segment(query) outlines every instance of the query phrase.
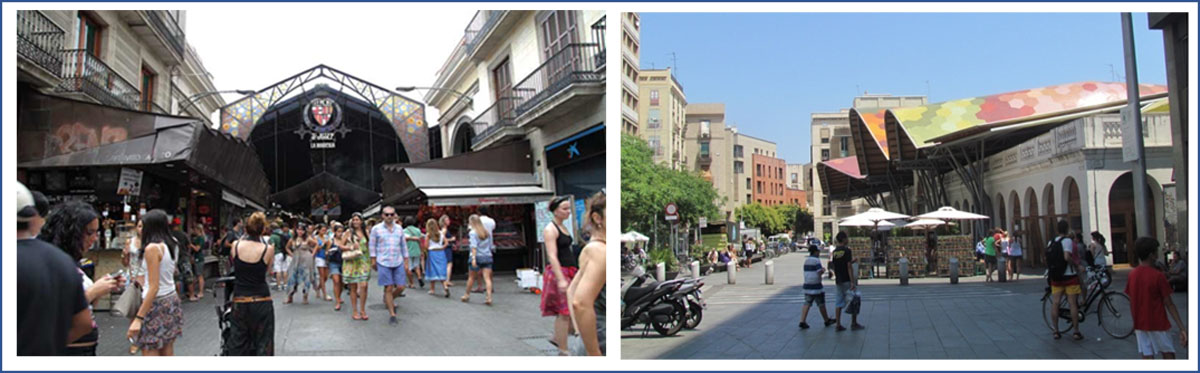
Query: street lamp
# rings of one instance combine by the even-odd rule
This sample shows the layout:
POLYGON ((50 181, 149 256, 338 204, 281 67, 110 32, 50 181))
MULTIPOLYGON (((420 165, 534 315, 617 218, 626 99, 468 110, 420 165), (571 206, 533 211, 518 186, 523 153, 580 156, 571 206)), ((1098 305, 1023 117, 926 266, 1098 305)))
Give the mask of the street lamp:
POLYGON ((232 93, 236 93, 244 96, 248 96, 258 93, 253 90, 220 90, 218 91, 209 91, 196 94, 188 98, 184 105, 179 108, 178 113, 186 115, 186 110, 199 99, 205 97, 217 94, 232 93))
POLYGON ((395 90, 401 92, 410 92, 419 89, 425 90, 429 90, 444 91, 452 93, 456 95, 462 99, 466 100, 468 104, 474 103, 473 102, 470 97, 463 93, 453 89, 438 87, 424 87, 404 86, 396 87, 395 90))

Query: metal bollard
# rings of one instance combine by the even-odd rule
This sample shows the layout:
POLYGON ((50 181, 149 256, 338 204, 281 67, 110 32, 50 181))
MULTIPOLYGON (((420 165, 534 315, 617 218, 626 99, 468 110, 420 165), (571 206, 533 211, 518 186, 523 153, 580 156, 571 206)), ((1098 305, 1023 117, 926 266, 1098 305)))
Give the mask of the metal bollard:
POLYGON ((906 257, 901 257, 898 262, 900 281, 900 285, 909 285, 909 262, 906 257))
POLYGON ((957 284, 959 276, 959 261, 957 257, 951 257, 948 262, 950 281, 951 284, 957 284))
POLYGON ((665 267, 665 263, 661 262, 656 265, 656 280, 660 282, 665 281, 665 274, 666 272, 665 267))
POLYGON ((854 278, 861 278, 860 268, 859 263, 860 265, 859 261, 855 260, 852 264, 852 270, 851 277, 854 278))
POLYGON ((737 266, 734 262, 730 262, 727 266, 727 283, 731 285, 736 284, 736 278, 737 266))
POLYGON ((691 264, 691 271, 693 279, 699 279, 701 275, 700 272, 700 262, 698 261, 693 261, 691 264))
POLYGON ((1006 258, 1002 255, 997 255, 997 266, 998 282, 1007 282, 1006 267, 1006 258))
POLYGON ((774 284, 774 261, 770 260, 764 264, 765 268, 765 284, 770 285, 774 284))

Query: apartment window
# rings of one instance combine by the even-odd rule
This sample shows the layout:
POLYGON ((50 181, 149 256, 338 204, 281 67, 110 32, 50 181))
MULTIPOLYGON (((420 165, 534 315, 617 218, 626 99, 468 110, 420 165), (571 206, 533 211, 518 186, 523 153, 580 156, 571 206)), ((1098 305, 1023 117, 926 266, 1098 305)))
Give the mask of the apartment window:
POLYGON ((656 129, 661 127, 661 113, 660 109, 648 109, 648 127, 652 129, 656 129))
POLYGON ((152 111, 156 75, 152 70, 145 66, 143 66, 141 72, 141 92, 140 96, 141 102, 141 107, 143 111, 152 111))
POLYGON ((747 194, 746 197, 746 204, 750 204, 751 202, 751 194, 747 194))
POLYGON ((701 127, 700 128, 701 134, 709 134, 711 125, 711 122, 708 120, 701 120, 700 123, 701 127))
MULTIPOLYGON (((543 54, 543 61, 547 61, 558 52, 577 40, 576 31, 576 11, 570 10, 558 10, 543 13, 540 22, 540 34, 543 44, 542 50, 543 54)), ((564 64, 560 63, 559 69, 566 69, 574 63, 568 63, 564 64)), ((554 76, 558 76, 557 72, 549 71, 554 76)), ((575 62, 573 61, 560 61, 563 62, 575 62)))
POLYGON ((798 184, 798 173, 791 173, 791 183, 794 184, 798 184))
POLYGON ((650 93, 650 105, 653 106, 659 106, 660 102, 659 97, 660 99, 658 90, 651 90, 650 93))
POLYGON ((741 161, 735 161, 734 164, 734 170, 735 174, 740 174, 744 173, 744 163, 741 161))
POLYGON ((827 137, 822 137, 821 139, 821 143, 824 144, 828 144, 830 141, 831 140, 827 137))
POLYGON ((662 150, 660 142, 660 136, 649 136, 648 140, 648 144, 653 151, 656 156, 662 156, 662 150))
POLYGON ((740 145, 734 145, 733 153, 734 153, 735 158, 742 158, 744 155, 744 148, 740 145))
POLYGON ((824 205, 822 209, 822 212, 824 216, 828 216, 832 215, 830 205, 824 205))
POLYGON ((710 143, 708 142, 701 142, 700 145, 700 156, 703 157, 708 157, 710 153, 710 143))
POLYGON ((830 156, 830 153, 829 149, 822 149, 821 152, 821 157, 822 161, 826 161, 829 160, 830 156))
POLYGON ((493 96, 499 104, 498 108, 502 118, 509 118, 513 108, 512 101, 507 99, 512 88, 511 67, 510 59, 506 56, 496 67, 492 69, 491 76, 493 83, 493 96))
POLYGON ((78 14, 79 22, 79 41, 78 48, 85 50, 89 55, 100 58, 103 27, 96 19, 89 15, 82 12, 78 14))
POLYGON ((746 188, 747 190, 751 190, 752 188, 751 183, 751 179, 747 178, 746 181, 746 188))

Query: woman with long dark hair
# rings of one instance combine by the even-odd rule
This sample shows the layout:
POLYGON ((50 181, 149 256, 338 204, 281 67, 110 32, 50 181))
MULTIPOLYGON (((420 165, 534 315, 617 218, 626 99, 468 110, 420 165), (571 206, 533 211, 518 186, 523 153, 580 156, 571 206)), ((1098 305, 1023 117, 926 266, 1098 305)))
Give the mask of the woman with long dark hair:
POLYGON ((544 273, 544 282, 542 290, 540 306, 543 317, 555 316, 553 342, 558 347, 560 355, 568 354, 567 344, 567 336, 572 331, 569 306, 567 298, 567 289, 578 269, 577 259, 572 249, 572 237, 564 227, 564 221, 571 216, 571 206, 569 197, 557 197, 549 203, 548 210, 554 215, 551 224, 547 225, 542 232, 547 262, 544 273))
POLYGON ((290 242, 288 256, 292 257, 292 263, 288 271, 290 278, 288 284, 289 293, 285 304, 293 303, 293 296, 299 287, 302 291, 304 304, 308 304, 308 291, 313 282, 314 260, 314 255, 318 247, 317 239, 315 237, 315 232, 310 232, 306 225, 299 223, 296 229, 296 236, 290 242))
POLYGON ((334 310, 339 312, 342 307, 343 301, 341 296, 343 288, 343 283, 342 268, 344 259, 342 257, 342 248, 347 246, 347 241, 346 230, 340 223, 335 221, 333 224, 333 238, 327 252, 327 262, 328 272, 333 284, 333 299, 335 303, 334 310))
POLYGON ((590 234, 591 239, 580 253, 580 269, 570 285, 567 295, 570 302, 573 322, 580 335, 587 355, 592 356, 601 356, 605 354, 605 324, 606 302, 605 294, 606 280, 606 226, 605 222, 606 210, 606 195, 601 191, 590 198, 586 204, 585 228, 590 234))
POLYGON ((348 287, 351 304, 353 320, 367 320, 365 305, 367 297, 368 282, 370 274, 370 260, 367 245, 368 239, 361 213, 355 212, 348 223, 349 227, 344 234, 348 237, 342 250, 343 260, 343 279, 348 287))
MULTIPOLYGON (((100 224, 95 210, 90 206, 81 202, 71 201, 59 206, 51 211, 38 237, 63 250, 78 264, 88 250, 96 244, 100 224)), ((121 286, 124 280, 106 275, 94 282, 81 269, 76 268, 82 280, 86 300, 91 308, 100 297, 110 294, 121 286)), ((95 356, 99 337, 99 333, 93 312, 91 332, 67 345, 66 355, 79 356, 95 356)))
POLYGON ((265 215, 261 212, 255 212, 246 220, 244 237, 234 243, 231 253, 234 269, 232 319, 230 341, 230 354, 236 356, 274 356, 274 311, 269 286, 265 279, 273 258, 274 247, 263 243, 263 236, 266 232, 267 224, 265 215))
POLYGON ((183 315, 174 280, 176 263, 170 246, 183 245, 171 236, 166 212, 160 209, 155 209, 143 215, 143 245, 140 259, 146 271, 143 292, 143 300, 127 332, 127 338, 134 340, 135 344, 142 350, 143 356, 167 356, 174 355, 173 344, 182 334, 183 315))

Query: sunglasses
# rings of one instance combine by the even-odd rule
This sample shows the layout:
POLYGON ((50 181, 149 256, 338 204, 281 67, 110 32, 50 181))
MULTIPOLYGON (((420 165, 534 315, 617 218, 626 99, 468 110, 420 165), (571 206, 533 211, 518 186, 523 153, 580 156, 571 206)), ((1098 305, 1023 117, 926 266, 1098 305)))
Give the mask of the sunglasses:
POLYGON ((396 216, 398 214, 392 213, 384 213, 383 216, 388 217, 392 216, 396 216))

